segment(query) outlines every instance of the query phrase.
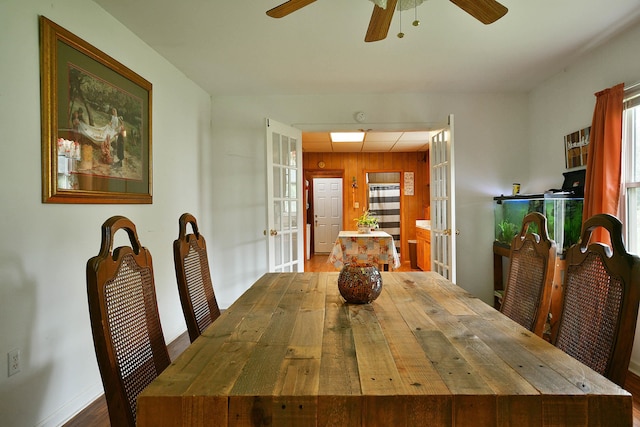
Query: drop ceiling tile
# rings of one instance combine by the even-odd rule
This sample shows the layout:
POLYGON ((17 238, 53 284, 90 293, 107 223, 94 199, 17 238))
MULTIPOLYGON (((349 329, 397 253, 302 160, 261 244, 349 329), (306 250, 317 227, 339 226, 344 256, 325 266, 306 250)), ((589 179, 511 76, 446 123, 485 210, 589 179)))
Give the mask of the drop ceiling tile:
POLYGON ((424 151, 428 151, 428 142, 422 141, 406 141, 402 142, 397 142, 393 147, 391 151, 398 152, 405 152, 424 151))
POLYGON ((316 142, 330 142, 330 134, 327 132, 304 132, 303 131, 302 136, 303 141, 316 142))
POLYGON ((335 152, 358 152, 362 151, 362 147, 363 143, 357 142, 352 142, 350 143, 332 143, 334 153, 335 152))
POLYGON ((415 132, 404 132, 402 136, 399 139, 399 141, 420 141, 420 140, 429 142, 431 133, 427 131, 417 131, 415 132))
POLYGON ((362 151, 371 152, 381 152, 390 151, 393 146, 394 146, 395 142, 385 141, 365 141, 364 146, 362 151))
POLYGON ((396 141, 402 136, 403 132, 367 132, 365 139, 366 142, 373 141, 371 142, 380 141, 396 141))
POLYGON ((330 143, 326 142, 313 142, 303 141, 302 147, 303 151, 310 152, 330 152, 332 151, 332 147, 330 143))

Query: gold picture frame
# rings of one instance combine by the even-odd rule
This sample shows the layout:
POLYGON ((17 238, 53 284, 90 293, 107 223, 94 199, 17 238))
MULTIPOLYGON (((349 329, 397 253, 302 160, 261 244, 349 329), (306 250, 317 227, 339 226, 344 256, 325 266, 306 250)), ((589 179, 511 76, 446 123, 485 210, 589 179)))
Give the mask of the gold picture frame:
POLYGON ((40 15, 40 39, 42 155, 42 199, 44 203, 121 204, 152 204, 152 157, 151 128, 152 84, 119 62, 48 19, 40 15))

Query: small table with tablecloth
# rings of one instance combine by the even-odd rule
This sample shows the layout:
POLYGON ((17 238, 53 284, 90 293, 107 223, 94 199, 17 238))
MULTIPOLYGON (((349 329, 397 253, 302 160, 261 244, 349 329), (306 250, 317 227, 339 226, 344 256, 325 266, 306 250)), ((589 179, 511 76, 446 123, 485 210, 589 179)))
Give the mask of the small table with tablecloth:
POLYGON ((383 231, 373 231, 369 233, 360 233, 356 231, 340 231, 327 261, 339 269, 346 263, 370 263, 386 270, 390 269, 395 269, 400 266, 400 262, 393 238, 391 235, 383 231))

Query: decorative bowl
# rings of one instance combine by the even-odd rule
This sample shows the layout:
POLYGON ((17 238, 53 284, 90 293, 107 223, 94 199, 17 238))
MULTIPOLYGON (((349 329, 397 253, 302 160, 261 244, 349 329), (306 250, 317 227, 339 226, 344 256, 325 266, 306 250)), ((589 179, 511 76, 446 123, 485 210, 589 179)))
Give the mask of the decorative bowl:
POLYGON ((368 264, 346 263, 340 271, 338 278, 338 285, 339 291, 343 298, 349 303, 360 304, 364 304, 372 302, 380 295, 382 288, 382 276, 374 264, 368 264))

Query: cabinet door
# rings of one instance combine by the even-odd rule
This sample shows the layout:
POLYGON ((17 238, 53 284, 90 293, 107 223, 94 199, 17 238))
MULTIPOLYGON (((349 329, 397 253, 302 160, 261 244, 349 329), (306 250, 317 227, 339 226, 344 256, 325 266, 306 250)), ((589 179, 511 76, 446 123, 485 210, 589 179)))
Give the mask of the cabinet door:
POLYGON ((425 269, 424 263, 425 257, 425 240, 419 237, 417 239, 416 253, 418 269, 419 268, 424 271, 425 269))
POLYGON ((427 271, 431 270, 431 249, 430 236, 430 232, 427 232, 427 237, 424 241, 424 258, 423 265, 424 263, 424 268, 422 268, 423 271, 427 271))

